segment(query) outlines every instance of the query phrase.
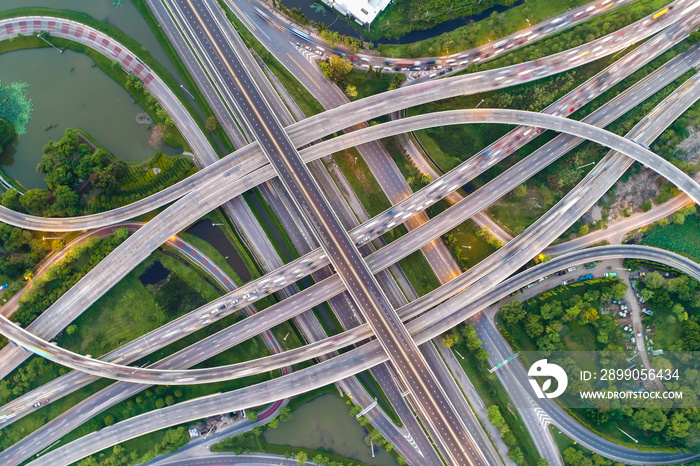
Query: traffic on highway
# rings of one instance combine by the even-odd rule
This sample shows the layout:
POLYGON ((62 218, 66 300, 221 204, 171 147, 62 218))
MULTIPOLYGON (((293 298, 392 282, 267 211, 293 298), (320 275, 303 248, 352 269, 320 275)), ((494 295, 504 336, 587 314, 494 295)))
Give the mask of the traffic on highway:
MULTIPOLYGON (((4 303, 0 331, 9 342, 0 351, 0 377, 10 380, 32 355, 74 370, 32 388, 18 390, 0 409, 0 428, 13 432, 62 400, 67 408, 2 448, 1 464, 68 465, 139 436, 231 412, 269 405, 257 419, 239 421, 236 432, 242 435, 273 422, 292 398, 334 383, 394 448, 399 463, 469 465, 524 464, 496 427, 445 337, 472 316, 484 349, 543 461, 568 465, 548 426, 553 425, 587 449, 609 460, 633 464, 688 463, 700 455, 689 449, 638 451, 571 418, 557 401, 532 399, 527 371, 514 359, 514 341, 505 341, 493 321, 497 308, 483 313, 505 297, 583 264, 634 259, 661 264, 700 282, 700 269, 694 261, 666 248, 617 244, 581 249, 587 238, 551 246, 597 204, 635 164, 669 182, 687 196, 623 224, 640 228, 700 199, 700 185, 684 167, 653 151, 651 145, 691 109, 700 97, 697 36, 700 25, 700 2, 676 0, 627 22, 620 29, 582 41, 555 54, 475 73, 469 65, 493 59, 634 6, 632 0, 597 0, 574 8, 471 49, 435 57, 393 58, 324 41, 317 30, 259 1, 147 0, 143 7, 193 84, 234 150, 220 158, 211 138, 217 126, 193 113, 183 103, 185 87, 175 89, 140 54, 147 50, 126 46, 97 23, 55 16, 10 15, 0 21, 0 40, 10 47, 25 36, 37 35, 46 43, 55 38, 93 50, 155 97, 182 136, 198 171, 143 199, 99 213, 66 217, 33 215, 2 200, 0 220, 20 231, 75 232, 64 251, 46 257, 35 272, 44 277, 78 244, 111 235, 121 223, 148 214, 148 220, 128 223, 129 237, 89 267, 27 327, 13 322, 12 314, 23 307, 25 289, 4 303), (56 341, 156 251, 171 250, 221 291, 151 331, 122 341, 108 353, 95 357, 61 347, 56 341), (465 269, 443 236, 469 221, 484 225, 484 212, 588 140, 610 149, 540 216, 513 235, 495 218, 487 218, 507 239, 494 252, 465 269), (415 191, 385 143, 393 139, 418 174, 428 161, 408 140, 393 137, 433 128, 491 124, 516 126, 504 135, 472 151, 463 161, 415 191), (458 96, 521 91, 522 87, 575 70, 579 73, 604 58, 609 61, 538 111, 499 108, 453 109, 377 121, 381 117, 412 107, 458 96), (274 376, 233 390, 165 403, 151 411, 123 419, 66 442, 61 439, 106 411, 156 385, 181 386, 220 383, 267 374, 274 376), (194 244, 178 234, 219 207, 229 223, 220 224, 252 258, 257 277, 243 283, 218 263, 220 254, 205 241, 194 244), (358 98, 321 71, 332 55, 354 73, 375 70, 408 77, 401 87, 358 98), (287 78, 274 77, 268 67, 280 66, 327 110, 305 118, 287 78), (268 352, 235 363, 210 365, 211 358, 232 352, 258 337, 268 352), (357 164, 360 156, 391 207, 368 206, 357 164), (419 293, 407 261, 417 253, 438 284, 419 293), (116 381, 80 400, 65 398, 101 379, 116 381), (625 135, 609 126, 644 108, 625 135), (333 155, 357 149, 353 164, 341 167, 333 155), (579 121, 571 117, 600 98, 605 99, 579 121), (537 266, 533 260, 545 251, 562 251, 537 266), (510 156, 535 144, 536 148, 504 167, 510 156), (451 202, 437 214, 428 209, 447 198, 451 202), (264 201, 266 212, 262 217, 250 195, 264 201), (551 131, 561 133, 540 144, 535 140, 551 131), (297 344, 285 343, 293 330, 297 344), (629 82, 639 69, 645 74, 629 82)), ((556 286, 594 283, 599 274, 593 270, 556 286)), ((190 446, 172 456, 177 464, 189 448, 211 448, 191 434, 190 446)), ((258 457, 259 464, 285 459, 258 457)), ((637 349, 648 366, 644 344, 637 349)), ((23 278, 30 290, 33 273, 23 278)), ((599 277, 617 279, 614 272, 599 277)))

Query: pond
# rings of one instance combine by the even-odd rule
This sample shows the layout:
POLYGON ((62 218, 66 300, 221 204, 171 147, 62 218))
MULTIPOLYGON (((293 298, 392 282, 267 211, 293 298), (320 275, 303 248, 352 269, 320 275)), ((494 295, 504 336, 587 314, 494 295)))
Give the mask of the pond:
MULTIPOLYGON (((1 0, 0 5, 0 12, 25 7, 41 7, 74 11, 87 14, 100 21, 114 25, 130 36, 149 51, 151 55, 175 77, 180 81, 173 66, 169 61, 165 52, 149 28, 146 22, 130 0, 124 0, 119 7, 114 6, 114 0, 1 0)), ((133 52, 138 54, 138 50, 133 52)))
POLYGON ((0 55, 0 80, 6 85, 16 81, 22 81, 30 84, 26 92, 32 100, 33 110, 26 134, 22 135, 14 146, 6 149, 0 158, 0 165, 5 171, 28 189, 44 187, 43 175, 36 171, 36 167, 41 158, 43 146, 50 140, 59 140, 64 134, 66 128, 83 129, 117 158, 127 161, 139 161, 147 158, 159 149, 148 144, 152 132, 146 126, 137 123, 136 116, 143 111, 124 88, 97 67, 91 67, 92 59, 85 55, 68 50, 61 54, 51 48, 14 51, 0 55), (44 126, 58 124, 56 128, 45 131, 44 126))
POLYGON ((138 277, 144 286, 150 285, 154 285, 166 279, 170 273, 168 269, 164 267, 160 261, 154 261, 152 265, 150 266, 138 277))
POLYGON ((226 262, 232 267, 242 282, 237 285, 247 283, 251 278, 250 273, 237 251, 219 228, 220 227, 214 225, 211 219, 205 218, 186 230, 189 233, 209 243, 220 253, 226 258, 226 262))
POLYGON ((359 461, 370 465, 393 466, 398 464, 391 455, 384 450, 375 446, 375 457, 373 458, 369 447, 363 440, 369 434, 349 413, 349 408, 342 399, 330 394, 324 394, 304 404, 295 410, 291 421, 284 423, 280 423, 276 429, 266 431, 264 435, 265 441, 272 444, 294 446, 322 450, 359 461))

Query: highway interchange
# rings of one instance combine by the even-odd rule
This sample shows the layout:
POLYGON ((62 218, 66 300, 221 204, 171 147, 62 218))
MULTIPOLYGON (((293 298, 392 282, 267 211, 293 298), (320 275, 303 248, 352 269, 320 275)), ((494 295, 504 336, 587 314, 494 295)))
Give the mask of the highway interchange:
MULTIPOLYGON (((669 164, 664 162, 642 147, 638 144, 623 139, 601 130, 578 123, 567 121, 557 117, 550 117, 543 115, 532 115, 525 112, 502 112, 489 110, 470 112, 471 111, 456 112, 460 115, 455 114, 433 115, 429 117, 423 116, 412 119, 402 120, 393 124, 389 123, 363 130, 357 131, 341 137, 327 141, 326 143, 322 143, 305 150, 309 154, 313 152, 315 147, 319 147, 316 153, 320 156, 333 151, 332 147, 350 147, 359 143, 356 141, 372 140, 390 134, 396 134, 393 132, 401 132, 414 129, 426 127, 431 125, 454 124, 478 121, 505 122, 523 124, 528 124, 533 127, 550 128, 572 133, 581 137, 598 141, 616 149, 628 156, 633 157, 652 167, 668 178, 671 179, 689 193, 694 199, 698 199, 698 188, 696 184, 682 173, 669 164), (409 126, 414 123, 416 126, 409 126)), ((674 104, 673 112, 668 112, 667 121, 658 123, 654 122, 654 128, 649 129, 649 124, 641 128, 648 131, 643 135, 653 140, 658 133, 677 117, 680 113, 697 99, 694 92, 696 86, 691 82, 684 90, 684 94, 675 97, 681 99, 684 105, 678 105, 674 104)), ((214 185, 214 181, 205 184, 189 192, 180 202, 197 204, 202 203, 201 209, 211 208, 211 205, 217 206, 219 201, 225 197, 215 197, 209 194, 205 195, 199 193, 202 191, 206 192, 210 187, 214 185)), ((425 243, 426 239, 419 239, 423 231, 428 232, 433 235, 430 239, 440 236, 440 232, 450 230, 449 223, 445 223, 445 227, 437 227, 447 229, 439 230, 434 227, 440 223, 433 223, 439 218, 437 217, 424 225, 424 227, 419 227, 408 235, 405 236, 407 242, 411 239, 416 244, 416 248, 421 246, 425 243)), ((621 172, 616 176, 606 176, 608 183, 614 183, 617 179, 625 170, 620 168, 631 162, 623 156, 618 156, 616 160, 614 155, 607 162, 605 158, 599 165, 605 165, 607 169, 618 169, 613 171, 616 173, 621 172), (620 163, 615 161, 620 159, 620 163)), ((516 252, 515 255, 523 258, 527 257, 524 261, 528 260, 537 253, 532 254, 533 249, 540 250, 542 246, 533 246, 532 241, 527 244, 527 231, 523 236, 524 240, 519 237, 515 241, 520 241, 512 246, 513 251, 517 247, 521 252, 516 252)), ((374 257, 383 257, 385 261, 395 262, 397 255, 392 256, 384 250, 386 249, 390 251, 393 244, 381 250, 368 258, 369 263, 368 266, 372 269, 372 273, 376 273, 379 268, 387 267, 380 262, 376 265, 372 262, 374 257)), ((582 207, 579 201, 581 196, 574 193, 569 199, 565 198, 562 202, 566 207, 558 213, 559 217, 565 213, 572 215, 569 211, 576 212, 580 211, 582 207)), ((157 228, 153 226, 153 235, 155 235, 155 240, 150 242, 148 246, 139 250, 132 257, 136 260, 145 254, 147 256, 153 248, 157 247, 160 243, 156 243, 169 237, 164 234, 156 235, 157 228)), ((439 186, 434 182, 432 188, 433 192, 431 197, 440 198, 447 194, 454 189, 445 188, 452 182, 443 180, 444 186, 440 189, 435 189, 439 186)), ((432 305, 436 303, 441 299, 444 300, 445 298, 431 298, 431 299, 419 300, 408 308, 416 309, 426 305, 432 305), (430 301, 432 299, 437 299, 437 301, 430 301), (420 301, 422 304, 415 304, 420 301)), ((303 270, 305 274, 327 264, 322 260, 327 259, 318 254, 314 257, 318 258, 318 262, 308 266, 308 270, 303 270)), ((597 179, 594 174, 589 180, 584 180, 588 189, 590 185, 597 183, 596 186, 605 186, 606 183, 597 179)), ((441 288, 439 292, 446 293, 449 297, 449 289, 457 286, 461 286, 465 283, 464 280, 455 280, 454 283, 450 282, 451 287, 447 287, 446 290, 441 288)), ((697 27, 697 18, 690 14, 690 24, 683 24, 689 29, 693 27, 697 27)), ((498 70, 498 76, 504 76, 504 84, 509 84, 507 77, 513 72, 498 70)), ((560 222, 564 229, 571 223, 577 219, 579 215, 574 218, 560 222)), ((292 273, 292 277, 286 276, 291 279, 296 279, 299 273, 292 270, 292 266, 288 266, 287 270, 292 273)), ((254 177, 259 172, 263 171, 265 168, 260 168, 254 171, 251 170, 253 176, 246 177, 244 180, 254 177)), ((261 181, 256 180, 244 184, 244 187, 252 187, 261 181)), ((178 227, 179 223, 171 225, 164 225, 172 230, 166 230, 171 231, 178 227)), ((506 262, 512 260, 513 256, 505 258, 501 256, 501 260, 506 260, 506 262)), ((12 337, 21 342, 21 338, 25 336, 23 333, 19 339, 16 334, 12 337)), ((295 142, 291 128, 287 128, 293 141, 295 142)), ((93 361, 88 364, 92 365, 101 366, 97 361, 93 361)), ((543 224, 546 228, 551 219, 546 219, 543 224)), ((502 249, 511 251, 511 244, 502 249)), ((190 217, 181 220, 181 222, 186 224, 190 217)), ((33 342, 39 345, 44 344, 39 340, 33 342)), ((270 169, 266 175, 270 175, 267 179, 273 175, 270 169)), ((253 154, 252 149, 243 155, 253 154)), ((551 217, 555 220, 562 220, 553 215, 551 217)), ((400 309, 399 312, 403 318, 407 313, 402 313, 400 309)), ((304 157, 304 161, 308 162, 311 158, 304 157)), ((493 282, 488 282, 494 284, 499 282, 492 278, 493 282)), ((322 282, 314 286, 319 287, 324 283, 322 282)), ((408 211, 415 209, 415 205, 408 211)), ((536 228, 543 228, 539 224, 536 228)), ((371 234, 379 234, 376 232, 370 232, 371 234)), ((410 251, 415 250, 412 245, 410 251)), ((364 261, 360 260, 364 268, 364 261)), ((422 311, 413 311, 417 314, 422 311)), ((349 249, 355 250, 351 245, 349 249)), ((288 147, 293 147, 290 142, 288 147)), ((475 201, 470 196, 471 202, 475 201)), ((304 156, 304 150, 300 153, 304 156)), ((508 189, 504 189, 503 192, 507 192, 508 189)), ((507 277, 503 276, 499 281, 507 277)), ((229 173, 230 177, 230 170, 224 173, 229 173)), ((443 326, 447 324, 440 322, 443 326)), ((510 252, 507 253, 504 251, 504 254, 510 254, 510 252)), ((366 345, 361 348, 364 348, 370 345, 366 345)), ((180 383, 187 383, 180 380, 180 383)), ((439 81, 442 83, 449 81, 439 81)), ((314 345, 309 345, 310 349, 314 345)), ((457 220, 456 224, 461 223, 457 220)), ((460 78, 451 78, 455 80, 460 78)), ((555 234, 551 232, 550 236, 555 234)), ((279 304, 287 302, 286 300, 279 304)), ((18 331, 13 328, 12 331, 18 331)), ((142 382, 147 379, 141 379, 142 382)), ((595 202, 596 198, 591 201, 595 202)), ((169 209, 178 205, 176 204, 169 209)), ((128 272, 126 269, 124 274, 128 272)), ((341 283, 337 279, 336 282, 341 283)), ((232 313, 232 310, 227 311, 232 313)), ((354 331, 359 334, 359 331, 354 331)), ((128 369, 133 371, 133 368, 128 369)), ((293 152, 295 150, 289 149, 293 152)), ((174 209, 176 213, 178 210, 174 209)), ((140 380, 133 380, 138 382, 140 380)), ((679 2, 681 5, 683 2, 679 2)), ((370 118, 366 116, 364 118, 370 118)), ((125 269, 128 267, 122 267, 125 269)), ((285 276, 283 273, 281 276, 285 276)), ((89 302, 89 296, 87 299, 89 302)), ((105 375, 103 373, 99 375, 105 375)), ((125 380, 129 380, 127 377, 125 380)), ((408 105, 413 105, 409 103, 408 105)), ((425 315, 433 314, 431 313, 425 315)))

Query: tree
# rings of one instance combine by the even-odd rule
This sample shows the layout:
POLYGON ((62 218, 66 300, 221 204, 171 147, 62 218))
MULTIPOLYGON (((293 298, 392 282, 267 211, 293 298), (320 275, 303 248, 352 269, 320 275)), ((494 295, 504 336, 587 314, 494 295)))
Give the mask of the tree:
POLYGON ((589 225, 585 224, 582 224, 578 231, 578 235, 581 236, 588 234, 590 227, 589 229, 589 225))
POLYGON ((279 413, 279 417, 281 422, 287 422, 291 420, 293 416, 292 409, 288 407, 284 407, 280 409, 279 413))
POLYGON ((11 143, 15 139, 16 135, 15 129, 13 125, 9 122, 5 120, 0 118, 0 153, 2 152, 3 148, 11 143))
POLYGON ((279 419, 276 417, 274 418, 272 418, 268 423, 269 428, 274 429, 275 429, 278 427, 279 423, 279 419))
POLYGON ((643 212, 648 212, 652 207, 652 201, 649 199, 648 199, 642 203, 640 207, 643 212))
POLYGON ((665 280, 663 276, 658 272, 654 271, 647 274, 645 281, 646 285, 650 288, 655 289, 661 288, 664 284, 665 280))
POLYGON ((489 352, 483 349, 484 348, 480 348, 475 352, 474 357, 479 361, 480 361, 484 362, 488 360, 489 356, 489 352))
POLYGON ((700 30, 696 30, 696 31, 691 32, 689 36, 689 39, 691 43, 696 44, 700 43, 700 30))
POLYGON ((9 209, 22 212, 24 210, 20 202, 21 196, 19 192, 13 188, 10 188, 3 194, 0 203, 3 206, 9 209))
POLYGON ((532 338, 536 338, 544 332, 544 328, 541 323, 542 319, 540 315, 534 314, 530 314, 525 318, 524 329, 526 334, 532 338))
POLYGON ((503 316, 509 324, 514 324, 518 322, 523 319, 526 315, 522 302, 518 300, 514 300, 501 307, 500 311, 503 315, 503 316))
POLYGON ((540 314, 544 320, 551 320, 561 315, 563 311, 562 307, 561 302, 557 301, 550 301, 552 302, 544 303, 540 308, 540 314))
POLYGON ((156 408, 160 409, 164 407, 165 405, 165 403, 163 399, 162 398, 158 398, 155 404, 156 408))
POLYGON ((506 422, 501 413, 498 405, 492 405, 487 408, 487 413, 490 420, 494 427, 499 428, 506 426, 506 422))
POLYGON ((680 412, 676 412, 670 416, 668 425, 664 435, 667 440, 681 439, 688 436, 691 425, 690 421, 680 412))
POLYGON ((455 336, 451 333, 446 333, 442 335, 441 340, 442 344, 447 348, 450 348, 454 345, 456 341, 455 336))
POLYGON ((30 189, 20 198, 20 203, 30 214, 39 216, 43 215, 48 203, 49 197, 48 193, 42 189, 30 189))
POLYGON ((72 335, 76 332, 78 328, 77 325, 73 324, 71 325, 70 325, 66 328, 66 332, 68 335, 72 335))
POLYGON ((328 59, 320 62, 320 67, 325 77, 337 83, 343 80, 344 76, 352 70, 352 65, 350 61, 334 54, 328 59))
POLYGON ((175 400, 174 396, 170 395, 167 395, 165 399, 165 404, 168 406, 175 404, 175 400))
POLYGON ((613 300, 614 299, 622 299, 624 298, 626 293, 627 287, 624 283, 615 283, 609 288, 609 292, 613 300))
POLYGON ((53 214, 58 215, 75 216, 78 214, 79 194, 67 186, 58 186, 53 192, 55 202, 49 211, 53 214))
POLYGON ((110 426, 114 424, 115 420, 114 416, 111 415, 111 414, 107 414, 109 415, 105 416, 104 421, 105 426, 110 426))
POLYGON ((675 224, 679 224, 680 225, 684 224, 686 217, 681 212, 677 212, 673 214, 672 219, 671 221, 675 224))
POLYGON ((345 88, 345 93, 347 97, 351 100, 353 100, 357 97, 358 93, 356 86, 348 84, 345 88))
POLYGON ((597 320, 601 317, 600 316, 598 312, 595 308, 589 308, 581 314, 581 320, 584 324, 592 322, 597 320))
POLYGON ((661 409, 640 409, 634 413, 631 419, 631 424, 636 427, 642 430, 655 432, 659 432, 663 430, 667 423, 667 419, 666 416, 661 409))
POLYGON ((305 452, 301 451, 296 454, 296 460, 297 464, 301 466, 305 464, 307 462, 308 456, 305 452))
POLYGON ((517 199, 519 199, 525 196, 527 192, 527 189, 525 185, 521 184, 521 185, 516 186, 513 191, 513 196, 517 199))
POLYGON ((258 417, 256 412, 250 410, 246 412, 247 418, 250 422, 254 422, 257 421, 258 417))
POLYGON ((213 115, 208 117, 205 123, 205 127, 208 131, 213 132, 218 128, 218 122, 215 116, 214 117, 213 115))
POLYGON ((537 466, 548 466, 548 462, 546 459, 542 458, 541 458, 537 460, 536 465, 537 466))
POLYGON ((517 464, 523 464, 524 460, 524 455, 520 447, 516 447, 510 450, 508 455, 511 460, 517 464))

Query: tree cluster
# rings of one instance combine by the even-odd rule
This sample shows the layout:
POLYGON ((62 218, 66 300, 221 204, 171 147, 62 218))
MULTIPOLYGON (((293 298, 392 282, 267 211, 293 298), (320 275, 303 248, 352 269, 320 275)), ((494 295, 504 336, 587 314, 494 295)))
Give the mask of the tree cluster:
MULTIPOLYGON (((42 239, 42 232, 34 232, 18 228, 4 223, 0 223, 0 274, 5 275, 14 280, 29 272, 50 250, 50 243, 42 239)), ((10 189, 3 195, 1 203, 6 207, 6 200, 16 194, 18 195, 17 191, 10 189)))
POLYGON ((319 65, 324 76, 336 83, 341 83, 344 81, 344 77, 352 70, 352 65, 350 61, 333 53, 328 59, 320 61, 319 65))
MULTIPOLYGON (((530 300, 524 305, 519 300, 514 300, 501 307, 500 312, 510 328, 516 325, 522 327, 528 337, 534 341, 540 351, 558 351, 564 349, 561 340, 566 327, 573 323, 590 326, 601 349, 605 348, 610 342, 611 336, 619 332, 618 326, 612 316, 600 314, 597 309, 601 301, 607 301, 624 297, 626 285, 620 282, 601 281, 595 282, 588 281, 575 283, 583 290, 577 294, 563 300, 553 299, 558 293, 557 289, 544 293, 537 298, 530 300)), ((569 287, 559 287, 564 290, 569 287)))
POLYGON ((114 161, 106 151, 99 149, 93 153, 88 145, 80 142, 78 131, 67 129, 65 135, 57 142, 51 141, 43 148, 43 156, 37 167, 37 171, 44 174, 50 193, 40 190, 30 190, 23 196, 23 206, 33 215, 74 216, 78 214, 80 209, 80 192, 84 192, 88 198, 93 188, 110 194, 116 191, 118 178, 126 172, 126 164, 122 161, 114 161), (28 203, 24 198, 31 195, 31 205, 24 205, 28 203), (52 203, 47 202, 53 197, 52 203))

